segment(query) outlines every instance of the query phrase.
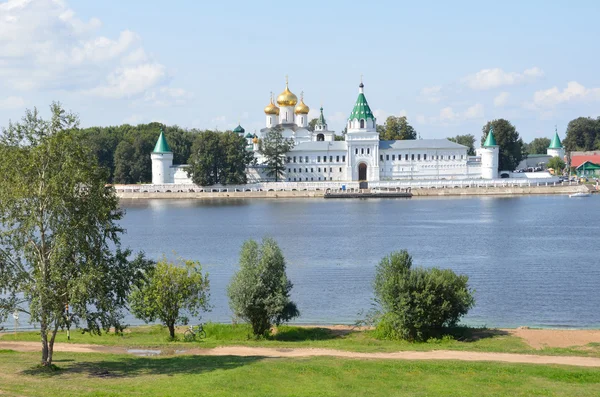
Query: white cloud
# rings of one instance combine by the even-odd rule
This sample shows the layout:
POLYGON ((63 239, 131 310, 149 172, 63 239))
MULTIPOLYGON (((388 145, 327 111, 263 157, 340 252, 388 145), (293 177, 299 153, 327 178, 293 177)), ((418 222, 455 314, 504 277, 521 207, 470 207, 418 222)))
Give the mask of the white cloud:
POLYGON ((508 102, 510 95, 508 92, 502 92, 494 98, 494 106, 497 107, 504 107, 508 102))
POLYGON ((137 125, 142 123, 147 119, 143 116, 138 114, 134 114, 126 118, 122 121, 124 124, 137 125))
MULTIPOLYGON (((85 20, 78 17, 65 0, 9 0, 0 4, 0 82, 15 90, 60 90, 85 93, 110 98, 125 98, 143 94, 152 89, 158 89, 164 86, 167 74, 165 66, 150 58, 141 45, 141 39, 136 33, 126 29, 121 31, 116 38, 106 37, 99 32, 103 22, 96 18, 85 20)), ((178 94, 171 91, 170 96, 178 94)))
POLYGON ((444 98, 441 92, 443 87, 438 85, 439 86, 426 87, 422 89, 420 95, 419 100, 423 102, 436 103, 440 102, 444 98))
POLYGON ((441 109, 438 119, 432 117, 431 122, 435 124, 437 121, 444 123, 465 121, 475 119, 480 119, 484 117, 484 107, 482 104, 478 103, 469 107, 463 112, 457 112, 451 107, 446 107, 441 109))
POLYGON ((600 101, 600 88, 587 88, 581 84, 575 81, 570 81, 562 91, 556 86, 546 90, 541 90, 534 93, 533 102, 525 105, 525 107, 533 109, 546 108, 551 108, 563 103, 575 101, 600 101))
POLYGON ((477 90, 485 90, 505 86, 515 85, 534 81, 543 76, 544 74, 543 70, 537 67, 532 67, 534 68, 527 69, 521 73, 515 72, 506 72, 499 68, 489 69, 484 69, 474 74, 464 77, 461 81, 472 89, 477 90))
POLYGON ((125 68, 120 68, 111 73, 107 78, 106 83, 87 91, 88 94, 110 98, 119 98, 130 97, 144 92, 148 89, 160 83, 165 76, 165 66, 158 64, 144 64, 135 67, 125 68))
POLYGON ((416 122, 419 124, 426 124, 426 117, 424 115, 420 114, 416 116, 416 122))
POLYGON ((10 96, 4 99, 0 99, 0 109, 20 109, 24 107, 25 105, 25 101, 22 97, 10 96))
POLYGON ((161 87, 160 89, 145 93, 143 100, 146 102, 156 106, 184 105, 191 99, 195 96, 194 95, 181 88, 161 87))
POLYGON ((484 107, 482 104, 478 103, 468 108, 465 112, 463 116, 464 119, 476 119, 483 118, 484 116, 484 107))
POLYGON ((453 121, 459 116, 453 111, 452 107, 446 107, 442 109, 441 108, 440 115, 440 117, 439 115, 441 121, 453 121))
POLYGON ((380 124, 384 122, 390 114, 387 112, 381 109, 377 109, 373 111, 373 114, 377 120, 380 124))

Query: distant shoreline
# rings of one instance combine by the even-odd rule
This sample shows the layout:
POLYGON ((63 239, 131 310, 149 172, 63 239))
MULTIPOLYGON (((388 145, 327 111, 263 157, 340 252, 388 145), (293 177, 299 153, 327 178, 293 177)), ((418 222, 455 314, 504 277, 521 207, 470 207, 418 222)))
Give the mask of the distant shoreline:
MULTIPOLYGON (((585 185, 559 185, 557 186, 528 186, 468 187, 444 188, 420 188, 412 189, 413 198, 420 197, 454 197, 477 196, 501 196, 524 195, 563 195, 581 192, 590 193, 595 191, 585 185)), ((122 199, 225 199, 229 198, 236 199, 274 199, 297 198, 324 198, 325 190, 285 191, 253 191, 209 192, 116 192, 117 196, 122 199)))

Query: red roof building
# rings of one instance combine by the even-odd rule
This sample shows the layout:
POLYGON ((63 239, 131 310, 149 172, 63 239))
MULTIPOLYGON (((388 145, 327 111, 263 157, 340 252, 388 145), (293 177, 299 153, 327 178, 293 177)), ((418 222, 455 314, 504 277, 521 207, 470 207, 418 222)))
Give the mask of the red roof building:
POLYGON ((600 151, 593 152, 575 152, 571 153, 571 167, 577 167, 587 161, 592 162, 590 163, 600 164, 600 151))

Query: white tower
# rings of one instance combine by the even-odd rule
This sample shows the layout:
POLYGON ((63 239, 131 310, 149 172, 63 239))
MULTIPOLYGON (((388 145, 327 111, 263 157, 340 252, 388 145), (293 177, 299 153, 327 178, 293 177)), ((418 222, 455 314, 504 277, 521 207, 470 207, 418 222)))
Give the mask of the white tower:
POLYGON ((499 148, 496 142, 493 131, 493 127, 491 126, 485 142, 482 147, 478 150, 481 157, 482 177, 484 179, 498 179, 499 152, 499 148))
POLYGON ((278 123, 278 115, 280 114, 280 110, 273 102, 273 95, 271 91, 270 103, 264 108, 264 110, 266 117, 266 126, 267 128, 271 128, 275 127, 278 123))
POLYGON ((557 130, 555 127, 555 135, 551 142, 551 143, 547 150, 547 154, 553 157, 558 157, 562 160, 564 160, 565 152, 558 135, 557 130))
POLYGON ((171 168, 173 163, 173 155, 164 136, 162 129, 161 132, 151 156, 152 164, 152 184, 161 184, 174 183, 173 176, 171 172, 171 168))
POLYGON ((279 106, 279 124, 295 124, 294 112, 294 108, 298 102, 297 96, 290 91, 288 87, 288 80, 286 75, 286 85, 285 89, 277 98, 277 103, 279 106))
POLYGON ((295 108, 296 122, 297 126, 303 128, 307 128, 308 126, 308 114, 310 110, 308 106, 303 102, 303 93, 302 91, 300 101, 296 107, 295 108))
POLYGON ((379 181, 380 176, 379 163, 379 136, 376 130, 376 120, 367 102, 364 92, 364 86, 361 80, 359 87, 359 94, 352 112, 347 123, 347 129, 346 140, 348 149, 347 156, 348 161, 346 170, 348 179, 364 182, 373 181, 379 181))

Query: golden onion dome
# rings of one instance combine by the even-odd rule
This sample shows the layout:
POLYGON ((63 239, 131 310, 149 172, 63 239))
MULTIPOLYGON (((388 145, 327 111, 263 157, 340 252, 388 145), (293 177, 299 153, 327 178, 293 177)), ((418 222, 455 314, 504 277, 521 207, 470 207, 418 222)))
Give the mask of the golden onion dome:
POLYGON ((303 98, 303 93, 301 93, 301 98, 299 104, 297 105, 295 109, 295 113, 296 115, 301 114, 308 114, 310 110, 308 106, 304 103, 303 98))
POLYGON ((254 137, 252 141, 253 143, 254 144, 258 144, 259 140, 257 137, 254 137))
POLYGON ((271 97, 270 102, 264 109, 264 113, 268 115, 279 115, 280 111, 280 110, 273 102, 273 96, 271 92, 271 97))
POLYGON ((287 77, 286 79, 286 85, 285 89, 277 98, 277 104, 280 106, 295 106, 298 102, 297 96, 290 91, 288 87, 287 77))

